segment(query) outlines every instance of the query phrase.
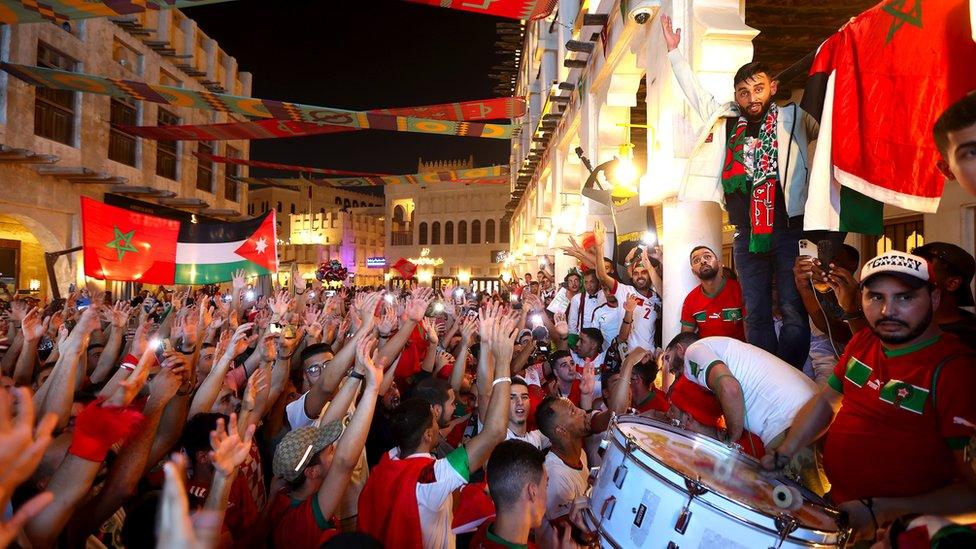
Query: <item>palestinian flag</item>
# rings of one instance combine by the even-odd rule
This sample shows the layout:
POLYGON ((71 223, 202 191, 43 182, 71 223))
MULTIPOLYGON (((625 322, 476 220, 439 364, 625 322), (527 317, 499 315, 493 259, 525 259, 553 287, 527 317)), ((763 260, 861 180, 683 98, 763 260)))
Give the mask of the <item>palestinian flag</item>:
POLYGON ((881 233, 883 203, 921 212, 936 212, 945 180, 936 168, 938 153, 932 137, 933 123, 948 106, 976 87, 976 73, 972 65, 976 52, 966 0, 886 0, 858 16, 822 44, 815 57, 801 107, 821 122, 816 152, 811 167, 804 228, 838 230, 877 234, 881 233))
POLYGON ((277 269, 275 212, 271 211, 259 217, 241 222, 213 223, 184 223, 115 207, 83 197, 82 206, 84 269, 86 275, 97 279, 131 281, 167 285, 173 284, 196 285, 230 281, 234 271, 242 269, 250 276, 274 273, 277 269))

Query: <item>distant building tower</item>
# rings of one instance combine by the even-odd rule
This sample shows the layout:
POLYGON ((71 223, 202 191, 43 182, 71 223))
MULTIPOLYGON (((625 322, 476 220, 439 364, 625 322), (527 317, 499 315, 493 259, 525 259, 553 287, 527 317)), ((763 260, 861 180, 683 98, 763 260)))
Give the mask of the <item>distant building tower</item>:
POLYGON ((418 159, 418 173, 424 173, 450 171, 474 168, 474 159, 472 154, 467 160, 437 160, 424 162, 422 158, 418 159))

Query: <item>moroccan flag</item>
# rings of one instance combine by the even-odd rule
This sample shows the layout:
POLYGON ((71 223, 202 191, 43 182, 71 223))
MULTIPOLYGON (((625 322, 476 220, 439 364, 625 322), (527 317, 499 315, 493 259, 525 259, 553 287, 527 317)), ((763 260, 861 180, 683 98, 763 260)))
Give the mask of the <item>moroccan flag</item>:
POLYGON ((259 217, 241 222, 213 223, 185 223, 119 208, 82 197, 83 246, 85 275, 98 279, 136 281, 151 284, 207 284, 232 280, 233 271, 242 269, 250 276, 268 274, 277 271, 275 212, 271 211, 259 217))
POLYGON ((882 203, 923 212, 937 211, 944 181, 936 166, 939 156, 932 137, 932 128, 940 113, 976 87, 976 70, 972 70, 976 52, 966 0, 887 0, 860 15, 823 43, 814 60, 802 107, 822 123, 812 168, 804 228, 854 231, 875 234, 881 233, 882 203))
POLYGON ((400 258, 397 262, 392 265, 392 268, 399 272, 402 278, 409 279, 413 277, 417 270, 417 265, 404 258, 400 258))

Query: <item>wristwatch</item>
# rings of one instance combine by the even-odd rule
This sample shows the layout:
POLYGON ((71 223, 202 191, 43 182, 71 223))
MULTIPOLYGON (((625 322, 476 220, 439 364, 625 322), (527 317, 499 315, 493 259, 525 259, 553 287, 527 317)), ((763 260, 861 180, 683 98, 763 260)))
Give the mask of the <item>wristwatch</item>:
POLYGON ((365 375, 355 371, 352 371, 349 375, 349 377, 362 381, 365 381, 365 375))

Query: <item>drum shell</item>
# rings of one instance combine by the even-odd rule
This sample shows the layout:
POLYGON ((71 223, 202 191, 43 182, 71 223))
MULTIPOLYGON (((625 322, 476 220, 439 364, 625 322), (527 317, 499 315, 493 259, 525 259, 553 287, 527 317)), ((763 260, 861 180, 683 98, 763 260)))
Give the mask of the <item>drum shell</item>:
MULTIPOLYGON (((604 547, 632 547, 667 548, 670 541, 680 548, 761 548, 776 547, 780 537, 777 517, 750 507, 722 494, 710 490, 689 500, 689 491, 696 486, 688 478, 667 465, 627 436, 620 428, 640 428, 666 432, 669 437, 684 437, 690 444, 718 453, 727 452, 730 459, 740 459, 748 466, 759 467, 754 460, 709 438, 640 416, 622 416, 612 424, 606 435, 607 444, 603 463, 591 492, 591 520, 597 527, 604 547), (686 505, 691 514, 683 534, 675 529, 686 505)), ((781 546, 785 548, 842 547, 847 537, 844 531, 812 528, 801 524, 786 537, 781 546)))

